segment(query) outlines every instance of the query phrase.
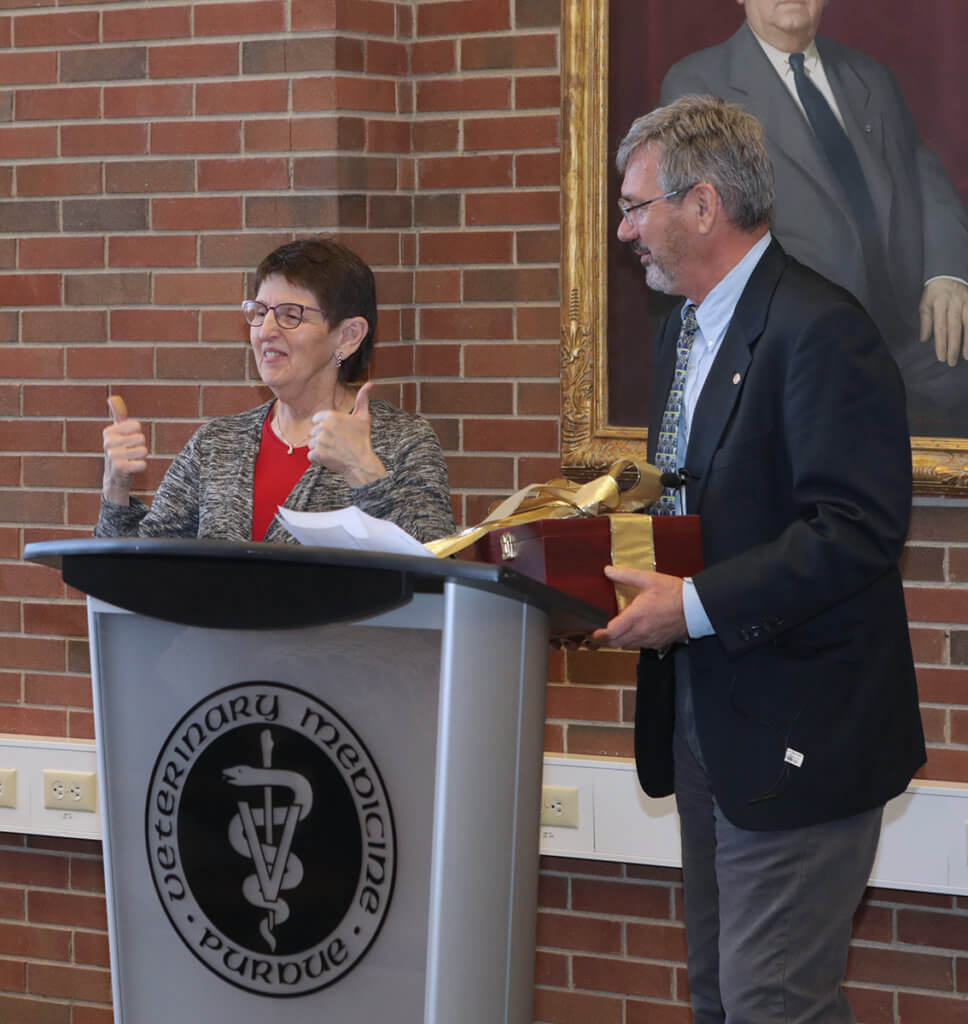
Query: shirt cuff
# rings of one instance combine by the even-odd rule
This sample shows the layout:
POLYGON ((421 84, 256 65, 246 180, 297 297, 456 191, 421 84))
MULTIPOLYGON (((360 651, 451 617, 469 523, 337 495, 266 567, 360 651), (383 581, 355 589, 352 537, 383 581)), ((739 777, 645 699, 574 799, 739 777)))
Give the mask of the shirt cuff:
POLYGON ((713 635, 715 631, 706 613, 691 577, 683 578, 682 591, 683 609, 687 627, 687 633, 690 638, 696 638, 713 635))

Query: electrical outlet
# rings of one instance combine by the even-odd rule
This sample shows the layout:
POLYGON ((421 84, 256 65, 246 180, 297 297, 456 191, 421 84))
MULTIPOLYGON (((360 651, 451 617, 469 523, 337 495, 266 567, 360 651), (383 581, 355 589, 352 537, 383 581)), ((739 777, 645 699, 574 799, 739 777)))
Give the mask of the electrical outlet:
POLYGON ((579 824, 578 803, 578 788, 567 786, 553 786, 547 785, 542 787, 542 798, 540 824, 547 826, 578 828, 579 824))
POLYGON ((0 808, 16 808, 17 804, 17 773, 16 769, 6 768, 0 770, 0 808))
POLYGON ((43 776, 44 806, 49 809, 68 811, 95 811, 97 798, 96 773, 91 771, 70 771, 44 769, 43 776))

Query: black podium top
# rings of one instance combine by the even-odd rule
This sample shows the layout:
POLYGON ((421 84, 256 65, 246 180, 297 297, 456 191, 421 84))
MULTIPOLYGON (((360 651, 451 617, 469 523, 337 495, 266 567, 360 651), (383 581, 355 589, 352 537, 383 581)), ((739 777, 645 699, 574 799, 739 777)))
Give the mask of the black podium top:
POLYGON ((64 582, 86 594, 131 611, 172 622, 216 628, 292 628, 374 615, 408 603, 413 593, 440 592, 446 580, 505 594, 548 612, 553 634, 585 634, 605 624, 608 616, 599 609, 502 566, 446 559, 274 543, 176 539, 84 539, 28 543, 23 558, 61 570, 64 582))

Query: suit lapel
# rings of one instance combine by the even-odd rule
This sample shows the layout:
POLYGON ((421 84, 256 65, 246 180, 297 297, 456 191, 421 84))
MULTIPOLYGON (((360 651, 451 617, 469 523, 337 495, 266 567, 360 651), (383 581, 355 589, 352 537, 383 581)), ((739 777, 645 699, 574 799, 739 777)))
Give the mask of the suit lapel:
MULTIPOLYGON (((734 95, 724 97, 740 104, 758 119, 763 126, 768 148, 775 150, 802 172, 804 179, 821 182, 823 189, 842 205, 838 185, 819 148, 807 120, 760 46, 748 24, 744 23, 730 41, 730 57, 728 87, 734 95)), ((843 205, 843 213, 847 216, 847 208, 843 205)))
POLYGON ((773 292, 786 263, 786 254, 774 239, 755 268, 741 296, 720 348, 715 358, 697 404, 687 450, 686 467, 693 480, 687 485, 687 509, 699 513, 711 463, 743 388, 754 345, 763 331, 773 292))

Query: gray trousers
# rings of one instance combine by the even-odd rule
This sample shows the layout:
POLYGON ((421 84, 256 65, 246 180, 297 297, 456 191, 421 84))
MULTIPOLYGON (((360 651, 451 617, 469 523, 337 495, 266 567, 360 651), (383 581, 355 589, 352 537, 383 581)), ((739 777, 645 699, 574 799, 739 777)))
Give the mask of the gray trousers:
POLYGON ((853 817, 794 830, 754 831, 739 829, 725 818, 710 790, 687 707, 686 724, 678 717, 675 741, 675 787, 682 834, 685 920, 688 946, 688 974, 694 1024, 855 1024, 854 1016, 842 988, 854 913, 863 895, 876 852, 883 807, 853 817))

